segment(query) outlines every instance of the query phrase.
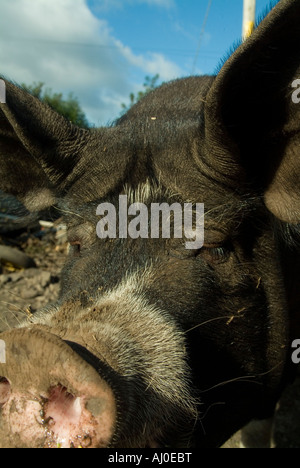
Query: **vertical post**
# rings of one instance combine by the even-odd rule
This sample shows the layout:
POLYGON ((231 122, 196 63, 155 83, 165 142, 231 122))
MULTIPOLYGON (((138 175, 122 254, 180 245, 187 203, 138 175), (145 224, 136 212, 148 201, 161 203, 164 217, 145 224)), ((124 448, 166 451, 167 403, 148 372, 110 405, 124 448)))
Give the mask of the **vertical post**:
POLYGON ((255 26, 256 6, 256 0, 244 0, 243 17, 243 29, 242 34, 243 40, 245 40, 249 37, 250 37, 253 31, 255 26))

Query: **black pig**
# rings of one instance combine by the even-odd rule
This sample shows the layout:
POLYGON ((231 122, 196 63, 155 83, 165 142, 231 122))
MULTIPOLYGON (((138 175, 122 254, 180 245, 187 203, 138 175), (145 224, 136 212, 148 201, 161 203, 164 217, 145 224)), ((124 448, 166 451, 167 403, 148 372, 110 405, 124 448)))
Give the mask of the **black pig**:
POLYGON ((62 277, 60 301, 35 315, 34 323, 1 334, 0 390, 0 447, 219 447, 236 431, 254 419, 266 419, 271 416, 284 387, 293 374, 291 342, 300 336, 298 317, 300 302, 299 290, 300 156, 300 108, 297 83, 300 76, 300 0, 281 0, 257 28, 251 37, 232 54, 216 76, 191 77, 166 84, 148 95, 112 127, 89 130, 77 128, 16 85, 6 81, 6 103, 0 105, 0 189, 17 197, 31 213, 55 205, 67 218, 70 252, 62 277), (119 195, 127 195, 129 203, 142 203, 149 208, 154 203, 205 203, 205 244, 197 250, 185 248, 185 240, 176 237, 99 239, 96 232, 98 204, 110 203, 118 209, 119 195))

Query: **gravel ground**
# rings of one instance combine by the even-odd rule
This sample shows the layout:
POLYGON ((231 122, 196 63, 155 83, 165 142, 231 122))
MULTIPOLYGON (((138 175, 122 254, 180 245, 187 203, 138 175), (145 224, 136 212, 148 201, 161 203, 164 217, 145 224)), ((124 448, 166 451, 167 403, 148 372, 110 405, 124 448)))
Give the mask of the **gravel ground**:
MULTIPOLYGON (((0 271, 0 332, 13 327, 25 321, 40 308, 52 302, 57 298, 59 290, 60 272, 66 256, 67 248, 66 244, 57 245, 53 234, 44 236, 42 240, 31 237, 20 244, 24 251, 35 260, 37 268, 19 271, 5 266, 0 271)), ((300 374, 295 383, 287 389, 281 402, 280 408, 276 415, 274 440, 276 448, 300 448, 300 374)), ((229 441, 225 444, 224 448, 239 448, 240 434, 238 433, 229 441)))
POLYGON ((32 268, 24 270, 17 270, 4 266, 0 275, 0 332, 15 326, 44 306, 56 300, 59 290, 60 273, 66 254, 66 245, 55 246, 53 239, 51 238, 43 242, 37 239, 30 239, 26 243, 25 253, 33 258, 38 268, 32 268))

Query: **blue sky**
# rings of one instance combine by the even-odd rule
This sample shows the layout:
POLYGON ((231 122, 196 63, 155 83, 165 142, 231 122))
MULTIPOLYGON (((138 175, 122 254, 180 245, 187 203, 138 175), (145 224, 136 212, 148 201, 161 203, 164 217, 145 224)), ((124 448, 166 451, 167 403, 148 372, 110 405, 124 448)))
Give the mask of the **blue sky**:
MULTIPOLYGON (((197 73, 214 73, 219 61, 228 51, 233 43, 241 38, 242 22, 243 0, 212 0, 204 33, 201 41, 199 53, 195 68, 195 62, 200 40, 200 34, 209 3, 209 0, 167 0, 147 1, 109 0, 105 1, 97 0, 88 0, 88 5, 95 14, 108 22, 114 36, 130 47, 137 54, 151 52, 161 53, 171 61, 175 62, 185 74, 197 73)), ((270 5, 270 0, 257 0, 257 17, 270 5)))
MULTIPOLYGON (((107 124, 119 115, 122 101, 126 103, 130 92, 136 92, 141 89, 146 75, 152 76, 159 72, 162 82, 193 74, 214 73, 221 59, 241 36, 243 0, 212 0, 204 33, 199 47, 200 35, 209 0, 1 0, 0 31, 1 46, 0 51, 1 74, 15 81, 28 84, 41 81, 54 90, 67 94, 72 91, 78 98, 91 123, 98 126, 107 124)), ((257 0, 257 17, 270 5, 270 0, 257 0)))

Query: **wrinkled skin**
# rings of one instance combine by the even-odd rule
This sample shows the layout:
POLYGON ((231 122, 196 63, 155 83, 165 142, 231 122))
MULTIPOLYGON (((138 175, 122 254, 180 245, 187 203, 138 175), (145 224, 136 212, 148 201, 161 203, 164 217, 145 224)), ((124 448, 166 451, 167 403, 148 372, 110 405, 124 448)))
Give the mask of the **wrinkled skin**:
POLYGON ((253 419, 270 418, 285 385, 294 372, 290 357, 292 340, 299 337, 299 242, 300 200, 299 128, 300 108, 292 100, 292 83, 300 74, 299 26, 300 1, 281 0, 248 40, 225 63, 217 77, 194 77, 169 83, 151 93, 110 128, 87 130, 76 128, 18 87, 6 81, 8 102, 0 107, 0 189, 17 197, 31 213, 55 205, 66 218, 71 251, 62 275, 62 287, 59 301, 36 315, 32 323, 0 335, 6 346, 7 363, 0 364, 0 446, 7 447, 219 447, 236 431, 253 419), (130 202, 155 203, 205 203, 205 246, 198 250, 186 250, 183 239, 98 239, 96 207, 104 201, 118 206, 119 194, 127 194, 130 202))

